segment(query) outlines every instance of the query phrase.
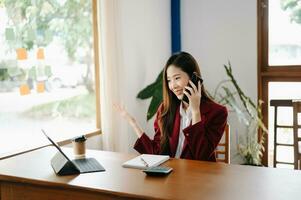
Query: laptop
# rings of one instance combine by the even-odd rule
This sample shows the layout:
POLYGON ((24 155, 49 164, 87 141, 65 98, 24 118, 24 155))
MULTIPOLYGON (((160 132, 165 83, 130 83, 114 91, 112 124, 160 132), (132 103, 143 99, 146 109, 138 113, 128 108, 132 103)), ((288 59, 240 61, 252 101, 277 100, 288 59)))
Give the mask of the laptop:
POLYGON ((51 163, 51 165, 55 172, 60 175, 67 175, 83 173, 100 172, 105 170, 101 164, 94 158, 84 158, 71 160, 62 150, 46 133, 43 129, 41 130, 46 137, 54 146, 58 151, 56 155, 52 158, 51 163))

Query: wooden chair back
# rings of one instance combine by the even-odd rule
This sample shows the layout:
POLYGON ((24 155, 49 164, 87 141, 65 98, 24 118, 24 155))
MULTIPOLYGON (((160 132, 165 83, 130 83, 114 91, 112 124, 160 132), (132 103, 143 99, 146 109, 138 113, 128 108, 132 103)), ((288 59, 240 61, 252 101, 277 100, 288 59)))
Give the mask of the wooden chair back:
POLYGON ((217 162, 223 162, 229 164, 230 164, 230 131, 230 127, 228 123, 227 123, 225 128, 223 137, 217 147, 215 151, 215 154, 217 162))
MULTIPOLYGON (((288 109, 293 108, 292 100, 290 99, 274 99, 270 101, 270 106, 274 106, 274 128, 273 126, 274 134, 274 140, 273 161, 273 167, 278 167, 282 165, 289 166, 291 165, 294 166, 294 161, 286 160, 282 157, 278 157, 278 153, 277 153, 281 148, 294 149, 294 142, 290 140, 285 140, 285 141, 280 139, 283 134, 284 134, 283 129, 288 130, 293 133, 293 123, 292 125, 284 124, 286 125, 281 124, 281 120, 278 119, 280 119, 279 110, 281 108, 285 108, 285 110, 290 110, 288 109)), ((290 134, 286 134, 287 136, 290 134)), ((272 129, 272 128, 273 127, 269 128, 272 129)))
POLYGON ((293 123, 294 141, 294 169, 301 169, 301 151, 300 153, 301 147, 301 126, 298 122, 298 114, 300 113, 301 116, 301 114, 301 100, 295 100, 292 102, 293 106, 293 123), (300 129, 300 134, 298 133, 299 131, 300 129))

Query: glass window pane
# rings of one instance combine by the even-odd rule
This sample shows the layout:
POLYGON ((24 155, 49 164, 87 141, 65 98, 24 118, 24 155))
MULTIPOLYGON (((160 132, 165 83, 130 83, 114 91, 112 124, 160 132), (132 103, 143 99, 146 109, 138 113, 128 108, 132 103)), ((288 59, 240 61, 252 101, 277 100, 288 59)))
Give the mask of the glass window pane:
POLYGON ((44 139, 41 133, 41 128, 45 129, 55 139, 64 139, 96 130, 96 109, 94 71, 92 17, 92 1, 63 1, 55 0, 50 3, 46 1, 6 1, 0 4, 0 77, 0 132, 1 136, 0 145, 0 155, 4 152, 22 148, 40 143, 44 139))
POLYGON ((293 123, 293 108, 291 107, 278 107, 278 111, 277 124, 280 125, 291 125, 292 127, 293 123))
POLYGON ((301 113, 298 113, 297 116, 298 125, 301 125, 301 113))
POLYGON ((294 151, 293 147, 279 146, 277 148, 277 161, 288 162, 293 163, 294 161, 294 151))
POLYGON ((301 18, 300 1, 278 0, 269 0, 269 56, 269 66, 286 65, 301 65, 301 18), (289 2, 296 2, 296 4, 293 3, 289 4, 289 2))
MULTIPOLYGON (((301 99, 301 82, 269 82, 268 88, 269 94, 268 93, 269 98, 269 103, 271 101, 270 100, 281 99, 301 99)), ((269 131, 269 138, 268 143, 269 141, 268 148, 269 148, 268 153, 269 153, 268 162, 269 166, 273 166, 274 143, 274 107, 270 106, 269 107, 269 117, 268 121, 269 131)), ((292 125, 293 123, 293 115, 292 108, 289 109, 284 107, 278 107, 278 125, 280 124, 279 123, 283 125, 292 125)), ((287 142, 291 140, 291 136, 285 136, 285 134, 283 135, 278 135, 278 142, 283 141, 287 142)), ((281 132, 278 129, 278 133, 281 132)))
POLYGON ((293 139, 293 129, 285 128, 278 128, 277 131, 277 143, 286 144, 293 144, 294 140, 293 139))
POLYGON ((268 88, 269 90, 269 100, 274 99, 301 99, 301 82, 269 82, 268 88))

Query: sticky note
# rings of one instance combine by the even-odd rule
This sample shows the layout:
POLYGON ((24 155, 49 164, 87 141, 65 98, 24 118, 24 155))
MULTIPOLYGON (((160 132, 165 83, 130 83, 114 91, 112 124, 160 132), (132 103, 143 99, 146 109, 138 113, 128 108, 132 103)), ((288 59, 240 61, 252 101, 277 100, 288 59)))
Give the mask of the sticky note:
POLYGON ((39 48, 37 52, 37 59, 43 60, 45 58, 44 55, 44 49, 40 48, 39 48))
POLYGON ((13 59, 9 59, 5 61, 6 68, 15 68, 19 66, 17 65, 17 63, 18 65, 17 60, 13 59))
POLYGON ((28 73, 28 77, 34 80, 38 79, 37 78, 36 69, 36 67, 32 67, 29 71, 28 73))
POLYGON ((51 66, 47 65, 45 67, 45 74, 47 77, 51 77, 53 75, 51 70, 51 66))
POLYGON ((17 76, 22 74, 22 70, 21 72, 20 68, 16 67, 12 68, 13 67, 9 68, 8 69, 8 74, 12 77, 17 76))
POLYGON ((45 86, 44 82, 38 82, 37 84, 37 88, 36 89, 38 93, 41 93, 45 91, 45 86))
POLYGON ((46 31, 44 35, 44 37, 45 41, 49 42, 52 41, 53 38, 52 34, 48 31, 46 31))
POLYGON ((31 41, 35 40, 36 36, 35 31, 31 28, 29 28, 27 32, 27 38, 30 42, 31 41))
POLYGON ((45 76, 45 72, 44 68, 46 68, 42 65, 38 66, 37 65, 36 72, 36 73, 38 77, 45 76))
POLYGON ((5 30, 5 34, 6 40, 12 41, 15 40, 15 36, 14 31, 12 28, 6 28, 5 30))
POLYGON ((30 90, 28 85, 26 84, 21 84, 19 90, 21 95, 25 95, 30 94, 30 90))
POLYGON ((19 60, 23 60, 27 59, 27 52, 25 48, 18 48, 17 50, 16 48, 17 58, 19 60))

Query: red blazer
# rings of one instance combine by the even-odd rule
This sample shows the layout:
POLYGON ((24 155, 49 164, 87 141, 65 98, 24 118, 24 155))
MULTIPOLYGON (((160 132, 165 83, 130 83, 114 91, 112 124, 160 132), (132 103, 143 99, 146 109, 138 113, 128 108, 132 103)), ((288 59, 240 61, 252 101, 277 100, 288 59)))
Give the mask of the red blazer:
MULTIPOLYGON (((185 139, 182 152, 180 158, 198 160, 212 161, 216 161, 214 152, 224 132, 225 127, 227 122, 227 117, 228 113, 225 107, 215 103, 211 101, 202 101, 200 108, 201 117, 201 121, 184 129, 183 132, 185 136, 185 139)), ((159 107, 157 114, 154 124, 155 133, 153 141, 144 133, 136 142, 133 148, 140 153, 151 154, 161 154, 160 141, 161 133, 158 124, 158 114, 161 110, 159 107)), ((178 143, 179 136, 180 122, 180 106, 179 106, 176 113, 175 118, 173 131, 169 138, 169 154, 172 158, 175 156, 178 143)))

